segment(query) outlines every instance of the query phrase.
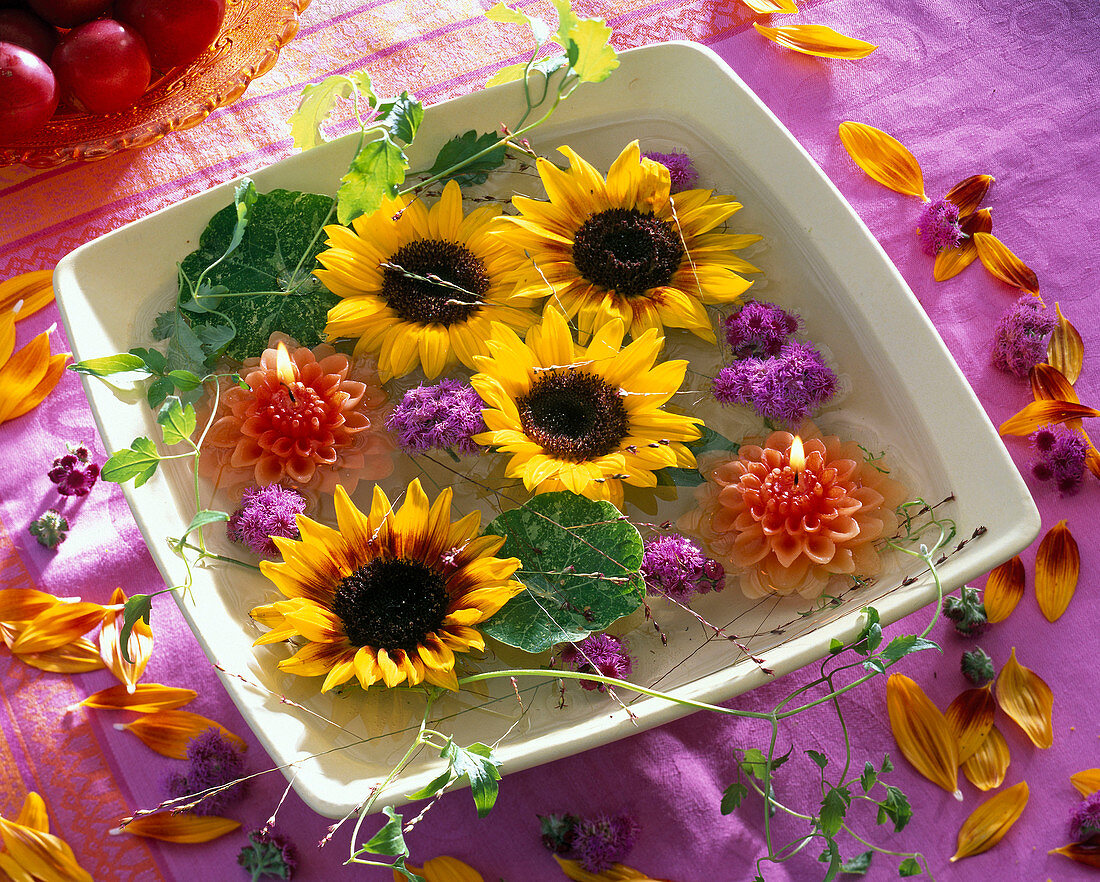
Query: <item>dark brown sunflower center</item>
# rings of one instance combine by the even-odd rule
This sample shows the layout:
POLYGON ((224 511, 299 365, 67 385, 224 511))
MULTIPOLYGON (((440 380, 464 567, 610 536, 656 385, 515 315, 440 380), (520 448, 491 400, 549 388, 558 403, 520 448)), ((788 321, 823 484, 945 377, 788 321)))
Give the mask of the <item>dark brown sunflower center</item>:
POLYGON ((387 261, 391 266, 384 269, 381 296, 403 321, 422 324, 440 323, 446 326, 465 321, 480 309, 483 297, 491 286, 484 263, 466 247, 454 242, 431 239, 419 239, 403 246, 387 261))
POLYGON ((343 622, 348 639, 353 645, 410 651, 430 633, 440 627, 446 614, 449 599, 443 575, 416 560, 376 558, 343 579, 337 588, 331 609, 343 622))
POLYGON ((644 214, 636 209, 613 208, 591 215, 574 235, 573 260, 578 271, 589 281, 607 290, 614 290, 621 297, 636 297, 655 287, 668 285, 686 253, 675 226, 651 214, 644 214))
POLYGON ((628 433, 628 416, 618 391, 597 375, 583 370, 565 370, 546 373, 534 381, 527 395, 517 400, 522 428, 527 436, 543 447, 548 454, 563 460, 578 462, 595 459, 613 452, 628 433))

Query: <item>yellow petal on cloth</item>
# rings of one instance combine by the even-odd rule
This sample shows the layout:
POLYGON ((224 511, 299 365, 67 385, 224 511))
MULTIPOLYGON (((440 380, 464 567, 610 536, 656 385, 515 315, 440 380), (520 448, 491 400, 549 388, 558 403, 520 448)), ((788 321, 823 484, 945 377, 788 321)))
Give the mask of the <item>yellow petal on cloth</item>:
MULTIPOLYGON (((1029 379, 1034 400, 1060 400, 1080 405, 1080 400, 1073 386, 1060 370, 1048 364, 1041 363, 1032 367, 1029 371, 1029 379)), ((1079 428, 1081 424, 1077 423, 1073 428, 1079 428)))
POLYGON ((948 724, 958 741, 958 757, 960 765, 974 755, 986 739, 994 724, 996 706, 990 688, 987 686, 964 691, 951 702, 944 714, 948 724))
POLYGON ((32 621, 38 614, 60 602, 56 596, 36 589, 22 588, 10 588, 0 592, 0 622, 11 623, 20 623, 32 621))
POLYGON ((202 816, 186 813, 173 814, 168 812, 160 812, 135 818, 123 827, 118 828, 118 832, 175 843, 191 844, 211 841, 237 829, 241 826, 240 822, 232 819, 216 816, 202 816))
POLYGON ((959 832, 956 853, 950 858, 951 862, 987 851, 998 843, 1008 832, 1026 807, 1029 796, 1029 789, 1026 781, 1022 781, 990 798, 975 809, 963 824, 959 832))
POLYGON ((19 417, 38 406, 55 387, 65 372, 66 364, 70 357, 67 352, 49 357, 45 372, 37 383, 18 400, 11 402, 0 418, 0 421, 12 419, 19 417))
POLYGON ((1058 320, 1048 345, 1047 355, 1049 364, 1062 373, 1071 385, 1075 383, 1079 377, 1083 366, 1083 341, 1078 331, 1065 317, 1060 309, 1060 305, 1056 302, 1055 307, 1058 320))
POLYGON ((90 695, 81 702, 82 706, 99 709, 124 710, 142 713, 152 713, 176 709, 192 701, 197 695, 196 691, 181 687, 173 687, 150 683, 137 685, 132 691, 122 684, 106 688, 90 695))
POLYGON ((957 184, 943 197, 959 209, 960 220, 967 217, 977 210, 995 179, 991 175, 979 174, 967 178, 957 184))
POLYGON ((1064 613, 1075 592, 1080 572, 1080 554, 1077 544, 1063 519, 1048 531, 1041 541, 1036 555, 1035 588, 1036 597, 1040 609, 1049 622, 1054 622, 1064 613))
MULTIPOLYGON (((14 859, 6 853, 0 851, 0 871, 7 873, 10 878, 10 882, 35 882, 34 877, 16 863, 14 859)), ((9 882, 8 878, 4 877, 0 877, 5 882, 9 882)))
POLYGON ((1005 245, 991 233, 979 233, 974 234, 974 241, 978 251, 978 255, 985 267, 996 277, 1007 284, 1039 297, 1039 284, 1036 274, 1016 255, 1005 245))
MULTIPOLYGON (((151 627, 139 618, 131 632, 127 647, 130 661, 126 661, 121 650, 120 639, 124 621, 124 611, 120 608, 109 610, 105 617, 98 637, 99 651, 103 662, 131 693, 140 679, 151 656, 154 643, 151 627)), ((126 602, 126 593, 119 586, 112 594, 110 606, 120 606, 126 602)))
POLYGON ((0 818, 0 835, 9 855, 17 865, 42 882, 93 882, 92 876, 78 864, 70 847, 65 841, 54 835, 0 818))
POLYGON ((767 27, 754 22, 754 27, 758 33, 780 46, 804 54, 819 57, 847 60, 857 60, 868 56, 879 47, 875 44, 844 35, 827 26, 819 25, 795 25, 775 27, 767 27))
MULTIPOLYGON (((429 882, 484 882, 483 876, 471 867, 458 859, 446 856, 439 856, 428 861, 421 867, 416 867, 410 863, 406 865, 410 871, 425 878, 429 882)), ((407 876, 394 871, 394 882, 407 882, 407 876)))
POLYGON ((102 619, 106 611, 102 605, 86 602, 72 603, 58 603, 42 611, 22 629, 10 646, 13 653, 39 653, 63 646, 94 628, 102 619))
POLYGON ((26 796, 16 821, 16 823, 44 833, 49 833, 49 822, 48 813, 43 798, 37 792, 31 791, 26 796))
POLYGON ((186 759, 187 744, 194 738, 211 728, 217 729, 222 736, 242 751, 247 750, 247 743, 241 738, 214 721, 195 713, 178 710, 166 710, 145 715, 125 724, 118 724, 119 728, 129 731, 154 751, 162 755, 178 759, 186 759))
POLYGON ((746 5, 754 11, 760 14, 786 14, 797 13, 799 10, 794 0, 742 0, 746 5))
POLYGON ((1025 577, 1024 567, 1019 554, 990 572, 983 591, 983 602, 986 612, 987 621, 992 624, 998 623, 1005 620, 1017 606, 1024 593, 1025 577))
POLYGON ((1091 867, 1100 868, 1100 844, 1095 837, 1085 842, 1071 843, 1061 847, 1048 851, 1048 854, 1058 854, 1069 858, 1075 861, 1091 867))
POLYGON ((1021 728, 1033 743, 1040 748, 1050 748, 1053 742, 1052 710, 1053 706, 1053 695, 1049 686, 1035 673, 1018 662, 1013 648, 1009 661, 1005 663, 996 680, 996 693, 998 704, 1021 728))
POLYGON ((102 669, 104 665, 97 646, 85 637, 79 637, 74 640, 57 648, 37 653, 21 653, 16 656, 23 662, 38 669, 55 673, 80 673, 102 669))
POLYGON ((990 232, 992 228, 992 216, 989 208, 978 210, 961 221, 960 227, 965 237, 957 248, 941 250, 935 257, 933 275, 935 281, 940 282, 952 278, 972 263, 979 256, 972 237, 977 232, 990 232))
POLYGON ((1100 791, 1100 768, 1094 768, 1081 771, 1070 776, 1071 783, 1078 791, 1082 797, 1086 797, 1095 792, 1100 791))
POLYGON ((887 705, 891 727, 900 751, 915 769, 931 781, 962 800, 957 785, 959 747, 958 741, 947 720, 916 682, 903 674, 893 674, 887 680, 887 705))
POLYGON ((1031 402, 1016 414, 1001 424, 998 430, 1001 435, 1021 436, 1030 434, 1042 426, 1050 424, 1063 423, 1084 418, 1092 418, 1100 416, 1100 410, 1074 402, 1058 400, 1042 400, 1031 402))
POLYGON ((49 332, 41 333, 20 349, 12 354, 9 348, 9 337, 6 328, 8 322, 14 322, 14 317, 9 314, 0 319, 0 343, 8 356, 0 365, 0 423, 21 415, 36 406, 57 383, 64 371, 64 363, 68 355, 50 356, 49 332))
POLYGON ((844 146, 856 164, 875 180, 893 190, 906 195, 911 195, 927 201, 921 168, 913 154, 902 144, 884 131, 862 123, 847 121, 839 125, 839 135, 844 146))
POLYGON ((0 313, 12 312, 17 304, 21 304, 14 316, 16 321, 23 320, 55 300, 52 282, 53 270, 40 270, 21 274, 0 282, 0 313))
POLYGON ((616 863, 606 870, 599 873, 595 873, 585 870, 580 862, 559 857, 554 855, 555 859, 566 876, 575 882, 667 882, 667 880, 657 880, 640 871, 622 864, 616 863))
POLYGON ((994 725, 978 749, 961 767, 965 776, 975 787, 986 791, 995 789, 1003 783, 1010 761, 1010 754, 1007 742, 998 728, 994 725))

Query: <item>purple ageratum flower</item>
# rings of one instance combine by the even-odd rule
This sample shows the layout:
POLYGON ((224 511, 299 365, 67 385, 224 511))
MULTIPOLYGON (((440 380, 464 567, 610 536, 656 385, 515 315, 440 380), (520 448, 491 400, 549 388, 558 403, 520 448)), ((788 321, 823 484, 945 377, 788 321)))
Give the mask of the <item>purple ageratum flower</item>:
POLYGON ((297 855, 295 847, 286 837, 270 828, 265 827, 248 833, 249 845, 242 848, 238 855, 238 864, 251 874, 252 882, 267 878, 292 879, 297 866, 297 855))
POLYGON ((671 182, 670 192, 674 194, 694 188, 698 181, 699 176, 689 155, 685 153, 675 152, 666 154, 658 152, 644 152, 642 157, 659 163, 669 170, 671 182))
MULTIPOLYGON (((164 783, 166 793, 170 799, 178 799, 226 784, 241 777, 243 769, 243 755, 217 728, 211 728, 189 740, 186 753, 190 765, 186 773, 173 773, 167 777, 164 783)), ((246 780, 204 798, 189 811, 199 815, 218 815, 231 805, 241 800, 247 793, 248 788, 246 780)))
POLYGON ((399 445, 410 454, 421 453, 434 449, 457 448, 460 452, 468 454, 476 453, 480 448, 471 437, 486 430, 481 414, 484 403, 473 387, 451 379, 443 379, 437 386, 420 385, 407 391, 386 422, 386 428, 397 435, 399 445))
POLYGON ((917 232, 924 253, 930 256, 934 256, 943 250, 958 247, 964 236, 959 224, 959 207, 945 198, 935 202, 926 202, 918 222, 917 232))
MULTIPOLYGON (((578 643, 568 644, 560 651, 560 659, 565 668, 584 673, 593 673, 622 680, 632 672, 633 663, 622 641, 608 634, 593 634, 578 643)), ((581 679, 579 684, 587 690, 606 691, 605 685, 594 681, 581 679)))
POLYGON ((1062 495, 1072 494, 1080 488, 1084 474, 1087 445, 1085 439, 1078 433, 1062 425, 1054 425, 1040 428, 1030 436, 1030 441, 1037 455, 1032 465, 1032 474, 1040 480, 1053 482, 1062 495))
POLYGON ((1100 836, 1100 790, 1084 798, 1078 805, 1071 816, 1070 825, 1070 835, 1072 840, 1076 842, 1084 841, 1094 836, 1100 836))
POLYGON ((814 410, 836 393, 837 378, 813 344, 791 341, 783 345, 777 356, 764 359, 752 358, 733 363, 722 369, 715 379, 713 393, 721 404, 739 404, 752 407, 762 416, 779 424, 796 425, 808 417, 814 410))
POLYGON ((749 300, 738 312, 726 318, 723 323, 727 341, 736 360, 751 357, 773 357, 778 355, 783 346, 799 328, 799 318, 771 303, 749 300))
POLYGON ((666 534, 646 540, 641 572, 649 589, 655 593, 661 593, 685 605, 694 594, 720 590, 724 587, 725 571, 720 563, 705 556, 692 541, 683 536, 666 534))
POLYGON ((274 559, 279 557, 279 551, 272 537, 298 539, 300 535, 296 522, 296 515, 303 513, 306 507, 305 497, 296 490, 275 484, 262 488, 248 488, 243 493, 241 507, 230 516, 227 526, 227 534, 230 540, 242 543, 256 554, 274 559))
POLYGON ((995 329, 992 351, 992 363, 997 369, 1026 378, 1030 369, 1044 360, 1046 356, 1048 337, 1056 325, 1056 320, 1034 296, 1024 294, 1005 313, 998 322, 995 329))
POLYGON ((60 495, 82 497, 87 495, 95 484, 100 474, 100 466, 91 461, 90 451, 83 445, 70 448, 69 453, 55 459, 47 475, 51 482, 55 484, 60 495))
POLYGON ((584 818, 577 824, 572 845, 574 854, 584 869, 591 873, 602 873, 616 863, 621 863, 628 855, 635 843, 639 830, 638 822, 626 815, 611 816, 602 814, 591 818, 584 818))

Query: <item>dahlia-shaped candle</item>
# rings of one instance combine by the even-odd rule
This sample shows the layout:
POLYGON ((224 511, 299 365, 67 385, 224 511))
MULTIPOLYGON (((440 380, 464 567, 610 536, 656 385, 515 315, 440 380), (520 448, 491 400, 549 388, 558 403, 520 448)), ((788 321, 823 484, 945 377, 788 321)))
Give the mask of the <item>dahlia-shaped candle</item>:
POLYGON ((872 576, 881 571, 881 559, 875 546, 876 540, 893 534, 898 524, 894 509, 905 499, 904 487, 881 470, 881 460, 868 464, 859 445, 831 436, 802 439, 787 432, 773 432, 761 446, 746 444, 735 454, 725 454, 700 466, 707 481, 696 490, 697 507, 682 518, 679 527, 702 538, 716 557, 729 562, 731 577, 740 574, 741 587, 746 597, 798 594, 809 599, 822 595, 834 577, 872 576))

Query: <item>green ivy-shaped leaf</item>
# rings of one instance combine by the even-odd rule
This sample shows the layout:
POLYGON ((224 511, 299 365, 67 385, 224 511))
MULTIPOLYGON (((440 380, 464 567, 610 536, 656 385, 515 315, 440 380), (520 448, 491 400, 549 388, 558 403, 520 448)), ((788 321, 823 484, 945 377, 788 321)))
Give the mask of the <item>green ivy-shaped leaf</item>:
POLYGON ((103 480, 115 483, 122 483, 133 478, 135 487, 140 487, 149 480, 156 471, 161 458, 154 443, 148 438, 142 437, 135 440, 130 447, 119 451, 112 455, 102 467, 101 476, 103 480))
MULTIPOLYGON (((500 136, 494 132, 483 133, 479 136, 475 130, 469 130, 463 134, 455 136, 446 142, 440 150, 432 167, 428 172, 432 175, 438 175, 472 158, 482 151, 502 141, 500 136)), ((483 183, 488 179, 489 173, 503 164, 505 151, 502 147, 464 165, 461 170, 442 179, 447 180, 454 179, 462 186, 470 186, 483 183)))
POLYGON ((365 70, 351 73, 330 76, 319 83, 307 85, 303 90, 299 105, 289 118, 294 148, 303 150, 310 149, 324 142, 321 128, 338 99, 351 97, 356 90, 367 99, 368 104, 373 104, 374 98, 370 78, 365 70))
POLYGON ((341 180, 341 186, 337 194, 337 209, 339 222, 346 225, 359 216, 372 213, 378 209, 386 196, 396 196, 399 186, 404 182, 407 165, 407 159, 402 149, 386 132, 379 137, 365 145, 352 161, 349 170, 341 180))
POLYGON ((197 427, 197 419, 194 407, 190 403, 184 407, 178 397, 169 396, 157 416, 157 421, 161 427, 164 443, 170 446, 181 442, 190 438, 197 427))
POLYGON ((123 611, 123 625, 120 630, 119 639, 121 654, 127 663, 132 663, 133 659, 129 656, 129 642, 133 629, 139 621, 144 621, 145 625, 150 625, 152 596, 147 594, 135 594, 125 601, 123 611))
POLYGON ((479 742, 472 744, 465 748, 459 746, 449 738, 440 755, 449 762, 449 769, 453 780, 458 780, 465 776, 469 782, 479 819, 487 816, 495 803, 499 790, 499 781, 501 777, 499 770, 500 761, 493 755, 492 747, 479 742))

